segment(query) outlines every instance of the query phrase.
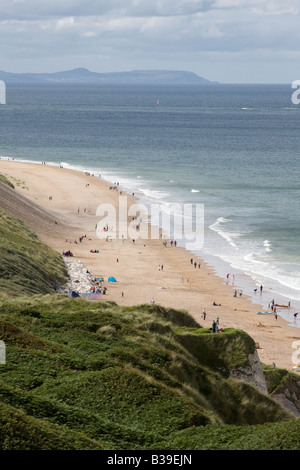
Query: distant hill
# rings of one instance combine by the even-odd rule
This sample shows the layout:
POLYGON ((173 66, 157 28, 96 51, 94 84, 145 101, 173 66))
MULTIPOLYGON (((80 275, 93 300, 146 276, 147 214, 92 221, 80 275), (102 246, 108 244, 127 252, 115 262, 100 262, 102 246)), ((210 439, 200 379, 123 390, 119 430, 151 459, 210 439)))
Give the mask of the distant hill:
POLYGON ((53 73, 11 73, 0 70, 0 80, 3 80, 6 84, 15 83, 51 83, 90 84, 187 84, 210 84, 215 83, 203 78, 192 72, 183 71, 161 70, 139 70, 124 72, 102 73, 92 72, 84 68, 77 68, 72 70, 53 73))

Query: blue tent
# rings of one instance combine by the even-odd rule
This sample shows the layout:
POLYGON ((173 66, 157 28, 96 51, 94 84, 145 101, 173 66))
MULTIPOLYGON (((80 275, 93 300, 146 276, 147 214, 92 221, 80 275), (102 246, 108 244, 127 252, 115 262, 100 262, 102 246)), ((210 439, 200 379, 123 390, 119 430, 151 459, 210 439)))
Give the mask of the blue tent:
POLYGON ((116 282, 116 279, 114 277, 110 276, 108 279, 108 282, 116 282))
POLYGON ((72 291, 68 294, 72 297, 76 297, 74 298, 79 297, 79 294, 77 292, 73 291, 72 291))

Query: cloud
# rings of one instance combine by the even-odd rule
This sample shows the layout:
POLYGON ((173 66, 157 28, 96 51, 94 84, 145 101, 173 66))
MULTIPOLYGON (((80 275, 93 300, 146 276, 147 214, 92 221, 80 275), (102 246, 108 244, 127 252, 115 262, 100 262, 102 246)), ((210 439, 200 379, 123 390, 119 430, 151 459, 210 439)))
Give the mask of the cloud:
POLYGON ((50 71, 57 70, 57 64, 63 63, 67 66, 85 66, 96 71, 108 71, 119 70, 126 65, 139 69, 147 63, 152 67, 176 68, 180 69, 188 65, 189 70, 198 72, 200 59, 210 63, 218 57, 221 65, 223 54, 238 62, 257 59, 259 62, 262 51, 265 51, 265 60, 275 62, 276 58, 291 57, 291 52, 297 54, 300 49, 299 16, 300 4, 299 0, 211 0, 112 0, 108 1, 82 0, 12 0, 0 2, 0 54, 2 65, 6 64, 11 71, 16 71, 18 58, 22 67, 28 58, 27 66, 29 71, 32 58, 44 65, 46 60, 50 71), (101 64, 97 63, 96 57, 101 57, 101 64), (80 62, 84 57, 84 65, 80 62))

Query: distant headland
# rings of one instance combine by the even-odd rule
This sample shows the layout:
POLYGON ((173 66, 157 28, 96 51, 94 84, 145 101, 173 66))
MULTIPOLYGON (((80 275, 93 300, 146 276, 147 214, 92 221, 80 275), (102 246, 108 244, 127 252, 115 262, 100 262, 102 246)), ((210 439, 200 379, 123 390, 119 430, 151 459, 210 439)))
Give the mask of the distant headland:
POLYGON ((50 73, 11 73, 0 70, 0 80, 2 80, 7 84, 24 84, 28 83, 61 84, 160 84, 158 85, 168 84, 201 85, 218 83, 208 80, 192 72, 184 71, 162 70, 136 70, 125 72, 120 72, 102 73, 92 72, 84 68, 77 68, 72 70, 50 73))

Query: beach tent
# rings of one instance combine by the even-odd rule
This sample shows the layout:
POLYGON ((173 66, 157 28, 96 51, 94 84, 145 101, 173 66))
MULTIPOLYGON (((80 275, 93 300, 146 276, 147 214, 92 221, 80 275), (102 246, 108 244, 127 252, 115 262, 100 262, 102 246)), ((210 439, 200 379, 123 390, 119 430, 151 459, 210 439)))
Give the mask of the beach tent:
POLYGON ((108 282, 116 282, 116 279, 114 277, 110 276, 108 279, 108 282))
POLYGON ((74 297, 79 297, 79 294, 77 292, 73 291, 72 290, 69 294, 70 296, 76 298, 74 297))

